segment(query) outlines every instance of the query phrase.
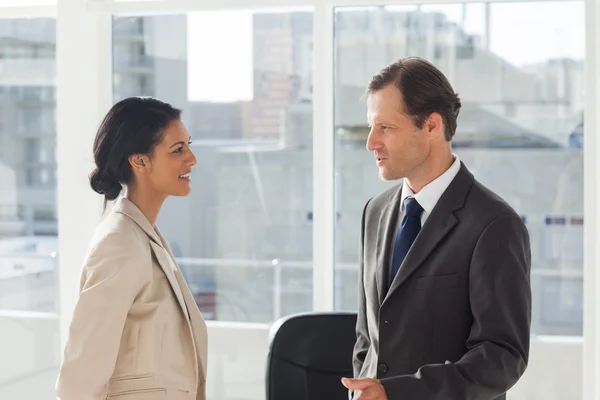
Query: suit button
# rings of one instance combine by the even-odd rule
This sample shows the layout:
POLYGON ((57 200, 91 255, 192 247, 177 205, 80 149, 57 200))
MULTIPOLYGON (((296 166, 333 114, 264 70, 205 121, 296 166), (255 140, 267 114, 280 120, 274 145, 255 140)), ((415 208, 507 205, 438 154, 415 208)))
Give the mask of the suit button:
POLYGON ((388 369, 386 364, 382 363, 383 364, 379 364, 378 369, 379 372, 381 373, 385 373, 387 370, 388 369))

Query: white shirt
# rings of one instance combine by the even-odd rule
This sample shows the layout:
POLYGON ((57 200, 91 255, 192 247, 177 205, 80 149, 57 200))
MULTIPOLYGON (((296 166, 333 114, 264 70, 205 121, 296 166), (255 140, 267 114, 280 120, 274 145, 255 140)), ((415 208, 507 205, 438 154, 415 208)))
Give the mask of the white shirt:
POLYGON ((439 199, 459 172, 460 168, 460 161, 457 155, 453 154, 454 158, 454 162, 444 173, 424 187, 420 192, 415 195, 405 179, 403 183, 401 198, 401 206, 400 219, 402 219, 404 215, 404 200, 408 197, 414 197, 419 204, 423 209, 421 217, 421 226, 423 226, 426 220, 433 210, 439 199))

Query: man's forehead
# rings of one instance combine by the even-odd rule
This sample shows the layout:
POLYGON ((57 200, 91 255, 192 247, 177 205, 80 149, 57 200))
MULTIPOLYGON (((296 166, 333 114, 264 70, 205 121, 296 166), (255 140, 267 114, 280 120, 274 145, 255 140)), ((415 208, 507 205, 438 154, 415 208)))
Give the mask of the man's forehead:
POLYGON ((402 103, 397 101, 381 101, 376 103, 372 103, 367 106, 367 118, 374 118, 383 117, 387 118, 396 117, 406 116, 406 112, 405 114, 402 103))

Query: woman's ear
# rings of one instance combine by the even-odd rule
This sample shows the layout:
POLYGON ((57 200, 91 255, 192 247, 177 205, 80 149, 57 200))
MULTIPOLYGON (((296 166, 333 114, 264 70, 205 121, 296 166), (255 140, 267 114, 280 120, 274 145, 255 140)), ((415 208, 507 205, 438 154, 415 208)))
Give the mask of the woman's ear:
POLYGON ((147 156, 138 154, 134 154, 129 157, 129 162, 132 167, 133 168, 139 171, 141 171, 145 169, 149 164, 149 160, 147 156))

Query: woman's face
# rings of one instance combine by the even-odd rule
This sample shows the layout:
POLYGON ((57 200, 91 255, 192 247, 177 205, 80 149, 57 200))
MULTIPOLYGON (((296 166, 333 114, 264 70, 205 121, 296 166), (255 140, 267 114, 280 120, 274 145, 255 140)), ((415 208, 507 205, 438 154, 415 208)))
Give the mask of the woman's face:
POLYGON ((191 191, 191 182, 190 173, 197 160, 190 147, 190 136, 183 122, 179 120, 174 120, 168 126, 163 133, 162 141, 156 145, 152 153, 146 159, 149 165, 145 169, 143 179, 150 190, 152 192, 159 196, 187 196, 191 191))

